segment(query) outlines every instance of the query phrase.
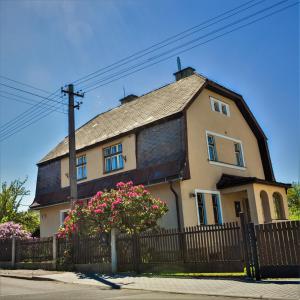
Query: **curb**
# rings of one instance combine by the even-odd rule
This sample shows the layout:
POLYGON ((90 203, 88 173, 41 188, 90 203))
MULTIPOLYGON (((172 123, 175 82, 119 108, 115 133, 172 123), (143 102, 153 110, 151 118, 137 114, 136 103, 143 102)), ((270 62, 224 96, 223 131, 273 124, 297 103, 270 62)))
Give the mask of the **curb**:
POLYGON ((32 280, 39 281, 58 281, 58 280, 51 278, 35 276, 18 275, 2 274, 0 274, 0 277, 14 278, 17 279, 32 280))
MULTIPOLYGON (((120 288, 107 287, 103 286, 99 286, 96 284, 86 283, 72 282, 68 282, 52 278, 46 277, 35 276, 17 275, 4 274, 0 274, 0 278, 2 277, 20 279, 26 280, 43 281, 50 281, 63 283, 68 284, 79 284, 83 285, 96 287, 103 290, 120 289, 120 288)), ((45 275, 40 275, 43 276, 45 275)))

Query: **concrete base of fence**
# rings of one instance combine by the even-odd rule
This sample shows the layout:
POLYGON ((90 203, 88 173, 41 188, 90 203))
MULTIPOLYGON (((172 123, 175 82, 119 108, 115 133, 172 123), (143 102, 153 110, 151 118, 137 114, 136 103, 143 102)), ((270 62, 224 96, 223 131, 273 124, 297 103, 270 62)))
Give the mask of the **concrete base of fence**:
POLYGON ((100 263, 98 264, 76 264, 74 265, 74 269, 79 272, 86 273, 103 273, 108 274, 112 273, 111 264, 109 263, 100 263))
POLYGON ((24 269, 35 270, 39 269, 48 270, 55 270, 53 267, 52 261, 50 262, 19 262, 15 264, 15 268, 18 269, 24 269))
POLYGON ((0 260, 0 269, 12 269, 12 265, 10 261, 1 262, 0 260))
MULTIPOLYGON (((235 262, 227 262, 221 263, 223 262, 201 263, 169 263, 171 264, 165 263, 159 264, 155 263, 139 264, 139 268, 140 272, 151 273, 169 272, 171 273, 175 272, 179 273, 183 272, 196 273, 212 273, 235 272, 244 272, 244 264, 240 261, 235 262)), ((134 270, 134 266, 130 264, 125 264, 119 267, 119 271, 125 271, 134 270)))

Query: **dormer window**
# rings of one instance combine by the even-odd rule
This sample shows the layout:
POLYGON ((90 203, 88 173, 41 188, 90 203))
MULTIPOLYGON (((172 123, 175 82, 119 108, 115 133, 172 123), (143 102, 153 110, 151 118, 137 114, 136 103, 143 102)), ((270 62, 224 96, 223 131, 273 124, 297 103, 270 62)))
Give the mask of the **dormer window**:
POLYGON ((230 116, 229 106, 228 104, 221 101, 212 97, 210 97, 211 103, 211 107, 212 111, 217 112, 225 116, 230 116))

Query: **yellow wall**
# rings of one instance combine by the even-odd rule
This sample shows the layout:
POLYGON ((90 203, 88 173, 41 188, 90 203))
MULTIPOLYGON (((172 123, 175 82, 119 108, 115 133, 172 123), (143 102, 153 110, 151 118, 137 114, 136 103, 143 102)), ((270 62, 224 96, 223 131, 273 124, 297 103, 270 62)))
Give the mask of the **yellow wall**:
POLYGON ((234 202, 236 201, 240 201, 242 211, 244 211, 243 202, 247 196, 247 192, 245 191, 241 191, 239 192, 227 194, 223 194, 221 195, 222 199, 222 208, 223 218, 223 222, 234 222, 239 221, 239 217, 236 217, 235 207, 234 202))
POLYGON ((40 233, 41 237, 46 237, 51 236, 56 233, 60 226, 60 210, 68 209, 70 207, 69 204, 60 204, 62 205, 57 205, 40 209, 40 233))
MULTIPOLYGON (((83 152, 78 153, 77 156, 86 154, 87 164, 87 178, 83 180, 78 181, 79 183, 99 178, 126 171, 131 170, 136 168, 135 138, 135 134, 131 134, 120 139, 115 140, 112 142, 95 147, 83 152), (122 142, 123 150, 123 155, 126 156, 126 161, 124 161, 124 168, 121 170, 119 170, 105 174, 104 174, 103 148, 113 145, 117 144, 122 142)), ((69 179, 66 175, 69 169, 69 159, 66 157, 61 160, 61 186, 65 187, 69 185, 69 179)))
MULTIPOLYGON (((256 138, 237 107, 233 101, 210 91, 204 90, 187 110, 188 147, 189 151, 189 159, 191 179, 181 182, 181 189, 185 226, 192 226, 197 224, 197 216, 194 197, 188 196, 196 189, 216 191, 216 184, 223 173, 231 174, 241 176, 252 176, 264 179, 264 174, 258 144, 256 138), (227 166, 222 166, 210 164, 208 160, 208 155, 206 135, 206 130, 235 139, 240 140, 242 143, 246 168, 242 169, 238 169, 227 166), (225 116, 217 112, 211 110, 210 96, 220 100, 228 104, 230 109, 230 117, 225 116)), ((216 142, 219 158, 228 163, 234 163, 235 159, 234 154, 233 141, 222 138, 216 137, 216 142)))
POLYGON ((288 206, 287 197, 286 193, 285 188, 268 185, 258 184, 254 184, 254 191, 257 204, 258 219, 258 223, 262 223, 264 222, 263 211, 262 203, 260 197, 260 193, 261 191, 265 191, 267 193, 268 197, 272 221, 276 221, 275 210, 275 208, 273 198, 273 193, 278 192, 282 197, 284 209, 284 215, 287 220, 289 215, 288 210, 288 206))
MULTIPOLYGON (((168 213, 164 216, 162 218, 159 222, 159 226, 163 227, 164 228, 177 228, 177 217, 176 206, 175 197, 173 193, 170 189, 170 185, 168 183, 164 184, 161 184, 150 186, 147 188, 151 193, 153 196, 158 198, 167 203, 167 205, 169 209, 168 213)), ((179 205, 181 205, 180 191, 179 184, 180 183, 173 183, 173 187, 176 192, 178 193, 179 199, 179 205)))
MULTIPOLYGON (((166 228, 177 228, 177 219, 175 198, 173 193, 171 192, 169 184, 165 183, 166 184, 159 184, 147 187, 148 190, 156 197, 167 203, 169 210, 167 214, 158 222, 159 226, 166 228)), ((51 236, 56 233, 60 225, 60 211, 69 208, 69 204, 62 204, 40 209, 40 219, 41 223, 40 227, 41 233, 41 237, 46 237, 51 236)), ((172 184, 179 196, 179 202, 181 202, 180 195, 179 182, 172 184)))

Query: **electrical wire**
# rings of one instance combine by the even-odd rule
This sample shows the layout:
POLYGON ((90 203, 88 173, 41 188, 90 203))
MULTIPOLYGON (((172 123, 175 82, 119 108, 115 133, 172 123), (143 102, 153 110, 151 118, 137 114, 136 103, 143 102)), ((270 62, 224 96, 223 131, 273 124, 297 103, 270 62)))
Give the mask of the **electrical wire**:
MULTIPOLYGON (((218 38, 238 30, 252 24, 271 16, 289 8, 300 3, 296 2, 292 4, 275 11, 262 17, 258 18, 243 25, 237 27, 232 30, 226 32, 204 42, 194 45, 183 50, 175 53, 160 60, 156 62, 150 64, 142 68, 140 68, 134 71, 118 77, 114 80, 109 80, 113 77, 119 76, 121 72, 113 74, 112 76, 108 77, 90 85, 84 88, 88 89, 84 92, 87 93, 98 88, 135 73, 136 72, 143 70, 156 64, 171 58, 185 52, 205 44, 218 38), (103 84, 97 84, 108 80, 110 81, 103 84)), ((136 65, 123 71, 124 72, 145 64, 149 61, 148 60, 144 62, 136 65)), ((214 34, 228 27, 229 25, 209 33, 214 34)), ((234 22, 232 22, 236 24, 246 20, 244 19, 234 22)), ((274 4, 268 8, 263 10, 264 12, 268 9, 274 8, 274 4)), ((166 52, 161 55, 165 55, 169 52, 166 52)), ((210 36, 206 33, 205 37, 210 36)), ((173 48, 172 51, 173 51, 178 48, 173 48)), ((156 56, 155 59, 159 58, 159 56, 156 56)), ((251 18, 248 15, 247 19, 251 18)), ((252 17, 255 15, 253 14, 250 16, 252 17)), ((180 48, 184 46, 181 44, 180 48)), ((280 4, 283 2, 281 0, 280 4)), ((261 13, 262 11, 257 12, 261 13)), ((283 1, 286 2, 287 0, 283 1)), ((199 40, 200 38, 196 39, 199 40)))
MULTIPOLYGON (((73 80, 73 84, 77 83, 77 85, 81 84, 86 81, 112 70, 113 69, 108 70, 106 69, 116 66, 114 69, 119 67, 125 64, 125 63, 124 63, 120 65, 120 63, 127 61, 126 64, 127 63, 137 59, 137 58, 136 56, 163 44, 172 40, 188 32, 208 23, 221 17, 236 10, 249 4, 256 1, 257 0, 251 0, 234 8, 224 12, 197 25, 187 29, 164 40, 144 49, 139 51, 120 60, 107 66, 97 70, 96 71, 89 74, 74 81, 73 80), (99 75, 98 73, 105 70, 107 70, 107 71, 103 72, 99 75), (133 60, 130 58, 134 58, 133 60)), ((245 9, 247 9, 255 5, 257 5, 265 1, 263 0, 254 4, 247 8, 245 9)), ((166 44, 162 47, 164 47, 174 42, 171 42, 166 44)), ((146 54, 156 51, 156 49, 149 52, 146 54)), ((145 54, 138 56, 138 58, 139 58, 145 55, 145 54)))

